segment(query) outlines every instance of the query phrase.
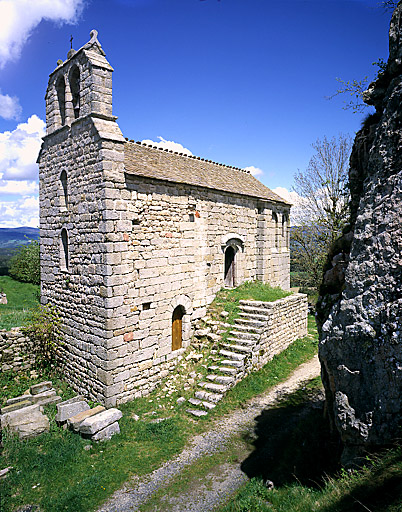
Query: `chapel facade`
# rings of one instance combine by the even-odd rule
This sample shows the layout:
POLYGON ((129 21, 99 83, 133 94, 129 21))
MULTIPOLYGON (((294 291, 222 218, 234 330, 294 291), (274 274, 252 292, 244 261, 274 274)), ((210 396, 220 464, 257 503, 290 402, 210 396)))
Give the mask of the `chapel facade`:
POLYGON ((244 170, 130 141, 124 138, 112 113, 112 70, 98 41, 96 31, 91 31, 91 40, 78 51, 70 50, 66 62, 58 61, 58 66, 50 75, 46 96, 46 114, 47 130, 38 159, 40 174, 41 286, 41 302, 54 304, 62 315, 64 338, 61 355, 69 381, 76 390, 109 407, 149 393, 178 362, 178 358, 190 344, 194 322, 205 315, 206 309, 221 287, 234 287, 247 280, 257 280, 289 290, 289 204, 244 170))

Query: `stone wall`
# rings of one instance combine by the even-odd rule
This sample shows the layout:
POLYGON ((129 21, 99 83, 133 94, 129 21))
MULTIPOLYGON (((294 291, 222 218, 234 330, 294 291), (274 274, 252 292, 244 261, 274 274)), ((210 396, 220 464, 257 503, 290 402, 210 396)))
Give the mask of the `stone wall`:
POLYGON ((3 329, 0 331, 0 371, 3 372, 10 371, 17 372, 21 370, 29 369, 35 365, 35 359, 32 348, 32 342, 22 334, 20 328, 14 328, 9 331, 3 329))
POLYGON ((261 336, 253 353, 252 359, 252 363, 255 368, 260 368, 263 366, 277 354, 283 351, 294 341, 307 335, 307 326, 308 304, 307 295, 298 293, 273 302, 257 302, 259 308, 263 309, 267 318, 265 327, 262 330, 261 336))

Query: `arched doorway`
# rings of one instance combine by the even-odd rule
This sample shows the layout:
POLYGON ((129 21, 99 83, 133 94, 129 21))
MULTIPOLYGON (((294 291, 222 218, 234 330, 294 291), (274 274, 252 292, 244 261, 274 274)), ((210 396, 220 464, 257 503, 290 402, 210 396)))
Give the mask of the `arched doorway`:
POLYGON ((172 351, 182 348, 183 330, 182 320, 185 313, 183 306, 178 306, 173 310, 172 321, 172 351))
POLYGON ((235 251, 232 246, 228 246, 225 251, 225 263, 224 278, 224 282, 225 286, 230 287, 235 287, 235 251))

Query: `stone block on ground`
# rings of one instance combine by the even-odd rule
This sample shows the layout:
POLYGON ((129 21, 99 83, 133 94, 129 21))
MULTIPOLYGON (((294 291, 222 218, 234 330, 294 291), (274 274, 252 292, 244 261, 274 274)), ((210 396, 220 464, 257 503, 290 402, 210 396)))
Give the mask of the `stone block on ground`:
POLYGON ((1 414, 5 414, 8 413, 25 408, 31 405, 32 405, 32 401, 28 398, 27 399, 16 402, 9 405, 7 405, 1 408, 1 414))
POLYGON ((79 402, 61 403, 57 404, 57 413, 55 419, 57 423, 61 424, 66 422, 70 418, 82 412, 90 409, 88 403, 84 401, 77 401, 79 402))
POLYGON ((0 415, 1 428, 4 429, 6 428, 13 432, 17 433, 20 439, 26 439, 34 437, 44 432, 49 432, 49 420, 45 414, 43 414, 41 406, 37 404, 34 404, 15 411, 10 412, 0 415))
POLYGON ((78 395, 66 400, 65 400, 58 405, 64 405, 73 403, 78 402, 85 401, 85 397, 81 395, 78 395))
POLYGON ((120 433, 119 423, 116 420, 115 422, 100 430, 90 438, 94 441, 104 441, 108 440, 115 434, 120 433))
POLYGON ((92 435, 96 433, 117 421, 122 417, 121 411, 115 408, 111 408, 86 419, 80 425, 79 430, 81 434, 88 435, 92 435))
POLYGON ((31 400, 32 396, 30 395, 23 395, 16 397, 8 399, 7 398, 6 405, 7 406, 12 405, 24 401, 31 400))
POLYGON ((50 381, 45 381, 40 383, 39 383, 30 387, 30 392, 32 395, 36 395, 43 392, 48 391, 52 389, 52 382, 50 381))
POLYGON ((83 421, 88 418, 105 410, 105 407, 101 406, 96 406, 95 408, 83 411, 72 417, 67 420, 67 426, 76 432, 80 431, 79 430, 79 427, 82 422, 83 421))

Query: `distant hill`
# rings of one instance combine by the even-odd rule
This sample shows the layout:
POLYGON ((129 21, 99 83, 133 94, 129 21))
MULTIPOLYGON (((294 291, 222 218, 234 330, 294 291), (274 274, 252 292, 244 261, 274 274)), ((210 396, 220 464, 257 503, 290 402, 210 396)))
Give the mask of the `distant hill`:
POLYGON ((39 228, 23 227, 18 228, 0 228, 0 248, 6 249, 14 248, 20 246, 24 244, 29 243, 29 239, 33 239, 35 240, 39 239, 39 228))
POLYGON ((39 228, 23 227, 17 228, 0 228, 0 275, 7 275, 11 257, 15 254, 16 248, 26 244, 32 239, 35 240, 39 239, 39 228))

